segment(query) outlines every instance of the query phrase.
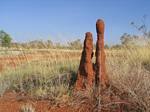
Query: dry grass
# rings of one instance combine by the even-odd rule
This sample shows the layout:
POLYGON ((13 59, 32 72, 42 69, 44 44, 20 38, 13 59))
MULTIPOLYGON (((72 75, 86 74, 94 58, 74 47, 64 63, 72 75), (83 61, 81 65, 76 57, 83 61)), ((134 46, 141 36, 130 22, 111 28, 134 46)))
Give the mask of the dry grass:
MULTIPOLYGON (((8 68, 5 72, 0 73, 0 90, 1 96, 7 89, 12 89, 16 91, 23 91, 28 93, 32 96, 39 99, 44 98, 52 99, 54 101, 58 101, 60 102, 69 97, 70 98, 70 94, 68 91, 68 83, 51 81, 58 74, 64 74, 70 72, 76 72, 79 64, 80 56, 81 51, 55 50, 41 50, 35 51, 30 50, 30 51, 22 51, 21 50, 22 54, 31 53, 38 57, 36 57, 31 60, 27 58, 28 61, 25 63, 21 63, 16 69, 12 69, 8 68)), ((122 99, 127 100, 125 101, 131 102, 135 105, 138 111, 149 112, 150 110, 150 72, 150 47, 144 48, 124 48, 120 50, 113 50, 107 51, 107 71, 110 79, 110 83, 114 86, 120 90, 121 94, 125 93, 125 96, 122 96, 122 99)), ((78 94, 78 100, 82 95, 81 100, 87 95, 85 95, 78 94)), ((88 101, 91 97, 91 93, 88 93, 88 99, 83 100, 88 101)), ((74 103, 78 102, 78 104, 82 103, 83 101, 80 102, 74 99, 74 103)), ((92 100, 89 101, 92 102, 92 100)))
POLYGON ((135 104, 137 109, 142 111, 143 112, 149 112, 150 110, 150 82, 149 84, 150 80, 150 48, 149 47, 145 48, 131 48, 133 49, 127 48, 124 49, 126 54, 123 56, 126 56, 121 58, 115 57, 107 57, 107 68, 110 80, 112 85, 118 88, 122 93, 126 93, 126 96, 122 96, 123 98, 124 99, 135 104))
MULTIPOLYGON (((3 95, 3 93, 7 90, 14 90, 17 92, 24 92, 31 95, 33 97, 37 99, 47 99, 60 100, 63 95, 68 93, 68 79, 68 75, 66 74, 76 72, 78 67, 79 61, 80 51, 77 51, 73 52, 69 50, 40 50, 36 51, 36 50, 32 52, 30 52, 30 56, 32 53, 33 58, 27 56, 28 53, 24 53, 27 51, 22 51, 22 56, 24 54, 25 59, 23 63, 20 63, 23 61, 19 58, 14 58, 14 60, 10 60, 8 59, 5 64, 6 65, 11 62, 16 63, 20 62, 19 63, 16 67, 17 68, 14 68, 7 66, 3 72, 0 72, 0 94, 3 95)), ((11 55, 8 57, 12 57, 15 55, 11 55)))

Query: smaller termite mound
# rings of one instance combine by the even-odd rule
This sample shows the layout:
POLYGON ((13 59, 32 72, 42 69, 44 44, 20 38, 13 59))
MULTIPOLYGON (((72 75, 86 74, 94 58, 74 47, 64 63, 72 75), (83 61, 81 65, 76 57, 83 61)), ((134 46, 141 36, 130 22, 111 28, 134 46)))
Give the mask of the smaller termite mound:
POLYGON ((98 19, 96 23, 97 38, 96 47, 96 54, 95 52, 96 58, 96 65, 95 63, 96 70, 95 81, 96 85, 99 85, 99 82, 102 87, 106 87, 108 84, 108 77, 106 73, 106 68, 105 63, 106 57, 104 47, 104 31, 105 25, 103 20, 99 19, 98 19))
POLYGON ((80 90, 92 87, 94 79, 93 64, 92 65, 93 49, 93 40, 92 33, 88 32, 85 35, 84 45, 81 57, 79 68, 77 74, 77 79, 75 87, 76 90, 80 90))

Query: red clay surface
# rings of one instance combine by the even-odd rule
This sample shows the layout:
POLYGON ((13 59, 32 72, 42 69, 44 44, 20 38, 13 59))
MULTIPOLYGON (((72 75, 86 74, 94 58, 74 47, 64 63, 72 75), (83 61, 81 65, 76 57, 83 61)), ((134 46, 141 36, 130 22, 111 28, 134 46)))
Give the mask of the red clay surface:
POLYGON ((20 112, 21 108, 22 105, 26 104, 30 104, 34 108, 36 112, 92 112, 87 108, 91 108, 89 107, 87 106, 89 105, 81 106, 78 108, 75 107, 67 104, 58 104, 52 105, 50 101, 48 100, 35 100, 31 99, 27 96, 20 95, 16 93, 12 92, 8 92, 8 90, 4 95, 4 96, 0 98, 0 112, 20 112))
MULTIPOLYGON (((76 103, 77 104, 71 105, 68 103, 62 103, 52 104, 50 100, 37 100, 33 99, 26 95, 15 93, 16 92, 6 91, 3 97, 0 97, 0 112, 20 112, 22 106, 26 104, 30 104, 34 108, 36 112, 97 112, 96 109, 98 108, 93 107, 92 100, 90 99, 84 99, 84 98, 76 103)), ((125 104, 127 109, 127 106, 130 110, 132 105, 128 102, 124 101, 121 101, 119 97, 115 96, 112 96, 108 95, 107 91, 104 91, 107 93, 105 93, 101 96, 102 100, 102 105, 107 106, 102 108, 101 107, 101 112, 124 112, 122 106, 124 105, 125 107, 125 104), (116 103, 113 104, 114 100, 116 103), (113 102, 110 102, 110 98, 111 100, 113 102), (113 105, 108 105, 112 103, 113 105)), ((79 99, 74 99, 77 100, 79 99)))

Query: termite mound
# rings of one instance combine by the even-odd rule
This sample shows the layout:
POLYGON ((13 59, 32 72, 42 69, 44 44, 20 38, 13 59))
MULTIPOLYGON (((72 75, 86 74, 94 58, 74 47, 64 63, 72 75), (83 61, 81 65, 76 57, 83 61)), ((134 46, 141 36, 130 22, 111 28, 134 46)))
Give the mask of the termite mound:
POLYGON ((93 64, 92 65, 93 49, 93 40, 92 33, 88 32, 85 35, 85 37, 83 49, 80 62, 79 68, 77 74, 77 79, 75 87, 76 90, 80 90, 85 89, 92 86, 94 79, 93 64))
POLYGON ((104 47, 104 33, 105 25, 103 20, 99 19, 98 19, 96 23, 97 38, 96 47, 96 54, 95 52, 96 58, 96 63, 95 65, 96 69, 95 73, 96 71, 95 81, 96 85, 99 85, 99 82, 101 86, 106 87, 108 84, 108 77, 106 73, 106 64, 105 66, 106 57, 104 47))
POLYGON ((95 51, 96 61, 94 65, 92 62, 92 58, 94 53, 93 52, 93 40, 92 33, 88 32, 85 35, 84 45, 81 57, 79 68, 77 74, 77 79, 75 87, 76 90, 80 90, 85 89, 88 87, 92 87, 94 84, 97 88, 98 87, 100 86, 105 88, 108 84, 108 77, 106 73, 106 68, 105 63, 106 57, 104 47, 104 33, 105 25, 103 20, 99 19, 98 19, 96 23, 97 38, 96 47, 96 53, 95 51))

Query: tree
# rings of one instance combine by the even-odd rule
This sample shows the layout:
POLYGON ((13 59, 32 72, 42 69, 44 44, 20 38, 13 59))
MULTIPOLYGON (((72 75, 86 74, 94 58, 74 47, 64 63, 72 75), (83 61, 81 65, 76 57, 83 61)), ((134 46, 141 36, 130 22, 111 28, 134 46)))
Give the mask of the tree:
POLYGON ((132 22, 131 21, 131 25, 137 29, 138 31, 142 33, 144 38, 150 38, 150 30, 149 32, 148 27, 146 23, 147 15, 146 16, 145 14, 141 20, 141 25, 136 24, 138 23, 132 22))
POLYGON ((118 44, 111 46, 111 49, 121 49, 122 46, 118 44))
POLYGON ((105 44, 104 47, 105 49, 109 49, 109 45, 107 44, 105 44))
POLYGON ((71 42, 68 42, 69 47, 72 49, 82 49, 82 44, 80 39, 78 39, 71 42))
POLYGON ((6 47, 10 47, 10 46, 12 39, 9 34, 8 34, 2 30, 0 32, 0 42, 2 45, 2 46, 6 47))
POLYGON ((131 37, 132 36, 126 33, 124 33, 120 38, 122 46, 123 45, 128 45, 132 39, 131 37))
POLYGON ((46 44, 48 48, 52 48, 53 46, 53 42, 51 40, 47 40, 46 44))
POLYGON ((31 41, 28 43, 31 48, 40 48, 38 49, 46 48, 46 45, 44 41, 40 40, 35 40, 31 41))

